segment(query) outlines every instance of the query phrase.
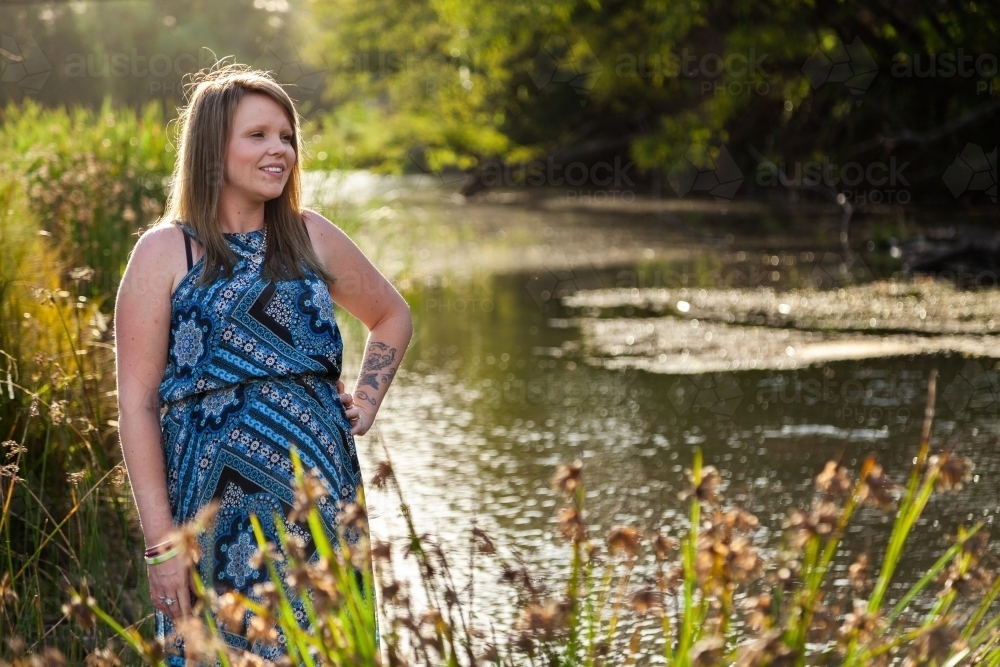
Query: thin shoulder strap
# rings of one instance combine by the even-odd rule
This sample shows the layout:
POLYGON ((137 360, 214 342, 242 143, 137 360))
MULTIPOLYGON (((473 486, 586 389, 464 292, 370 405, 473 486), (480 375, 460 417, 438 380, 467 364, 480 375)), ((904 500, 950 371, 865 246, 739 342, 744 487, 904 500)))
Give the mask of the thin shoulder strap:
POLYGON ((192 249, 191 248, 190 236, 185 231, 184 236, 185 247, 187 266, 187 270, 190 271, 193 267, 192 249))

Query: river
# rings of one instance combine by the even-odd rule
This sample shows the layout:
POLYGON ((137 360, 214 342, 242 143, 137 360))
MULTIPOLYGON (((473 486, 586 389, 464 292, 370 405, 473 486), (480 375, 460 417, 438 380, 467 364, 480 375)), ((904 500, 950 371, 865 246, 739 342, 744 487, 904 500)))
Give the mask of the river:
MULTIPOLYGON (((997 374, 1000 346, 992 316, 997 290, 958 292, 941 283, 909 281, 886 248, 885 231, 905 232, 912 224, 893 217, 870 216, 854 226, 849 253, 840 242, 840 212, 822 206, 797 208, 643 199, 597 201, 551 193, 505 192, 462 202, 441 182, 422 188, 404 180, 379 192, 383 199, 354 202, 363 221, 354 238, 409 299, 415 322, 415 335, 372 433, 358 440, 367 480, 386 446, 419 529, 439 536, 461 563, 468 560, 468 531, 473 523, 485 529, 507 557, 516 552, 544 574, 565 571, 565 549, 554 533, 558 498, 548 481, 558 463, 583 460, 590 528, 596 537, 616 523, 676 534, 683 529, 683 504, 678 498, 695 446, 723 473, 725 498, 755 513, 764 527, 759 540, 773 543, 791 507, 809 507, 815 475, 831 457, 856 470, 865 455, 875 454, 891 477, 903 482, 917 448, 929 373, 940 371, 934 446, 952 446, 975 463, 973 480, 958 494, 934 497, 911 540, 899 577, 910 581, 948 546, 944 535, 980 519, 992 523, 1000 507, 1000 433, 997 374)), ((888 537, 892 517, 876 509, 863 509, 846 540, 842 570, 856 551, 870 550, 877 558, 888 537)), ((369 491, 375 535, 401 537, 402 526, 393 496, 369 491)), ((347 345, 345 379, 356 377, 365 330, 340 310, 347 345)), ((495 609, 495 567, 483 562, 482 606, 495 609)))

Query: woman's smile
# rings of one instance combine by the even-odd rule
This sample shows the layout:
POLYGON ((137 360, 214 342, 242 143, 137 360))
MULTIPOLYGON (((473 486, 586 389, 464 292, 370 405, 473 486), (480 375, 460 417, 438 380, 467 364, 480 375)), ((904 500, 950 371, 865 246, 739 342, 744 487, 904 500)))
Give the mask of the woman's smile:
POLYGON ((286 170, 283 164, 272 164, 260 168, 267 176, 273 179, 279 180, 283 179, 286 170))

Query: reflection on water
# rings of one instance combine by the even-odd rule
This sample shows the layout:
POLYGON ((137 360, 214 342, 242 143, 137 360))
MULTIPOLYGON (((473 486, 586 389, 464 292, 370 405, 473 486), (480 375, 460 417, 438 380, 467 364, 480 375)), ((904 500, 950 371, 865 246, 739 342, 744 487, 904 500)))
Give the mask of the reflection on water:
MULTIPOLYGON (((627 523, 675 534, 683 529, 683 509, 678 497, 694 446, 703 448, 706 463, 719 467, 726 481, 725 496, 757 514, 767 531, 780 531, 791 504, 809 504, 814 476, 831 457, 856 468, 867 454, 876 453, 891 476, 903 480, 916 450, 929 370, 940 369, 935 445, 952 445, 975 462, 975 481, 958 494, 933 498, 899 571, 905 576, 946 549, 943 534, 981 517, 991 523, 1000 503, 997 359, 944 353, 832 361, 807 365, 690 373, 612 363, 617 351, 594 343, 594 327, 633 328, 643 321, 619 310, 586 315, 558 298, 567 281, 580 280, 597 287, 616 287, 622 280, 651 282, 654 270, 694 285, 740 262, 732 242, 724 250, 693 244, 656 263, 650 262, 648 229, 634 231, 617 215, 613 234, 648 236, 634 246, 633 261, 616 266, 592 264, 561 274, 542 265, 530 270, 494 270, 466 282, 435 279, 430 286, 415 284, 407 294, 417 324, 414 339, 377 424, 420 528, 439 535, 459 553, 468 554, 468 530, 473 522, 487 530, 505 553, 516 547, 541 570, 558 569, 564 552, 553 530, 557 499, 548 482, 556 464, 579 457, 584 461, 590 522, 596 536, 614 524, 627 523)), ((864 508, 845 546, 849 550, 871 549, 878 558, 890 528, 886 514, 864 508)), ((371 500, 375 531, 402 533, 392 497, 373 492, 371 500)), ((680 356, 675 340, 693 328, 688 320, 655 323, 653 338, 668 338, 668 357, 680 356)), ((516 223, 538 212, 504 210, 479 215, 495 243, 503 211, 516 223)), ((794 269, 789 287, 799 287, 798 277, 812 275, 812 268, 786 265, 776 251, 773 265, 794 269)), ((370 436, 360 441, 368 470, 381 455, 370 436)), ((790 241, 798 258, 812 239, 790 241)), ((438 219, 452 221, 457 212, 447 208, 438 219)), ((741 355, 738 344, 725 343, 729 354, 741 355)), ((493 595, 489 581, 476 590, 493 595)), ((728 335, 736 335, 742 327, 731 323, 728 335)), ((689 345, 688 355, 700 354, 700 347, 689 345)))

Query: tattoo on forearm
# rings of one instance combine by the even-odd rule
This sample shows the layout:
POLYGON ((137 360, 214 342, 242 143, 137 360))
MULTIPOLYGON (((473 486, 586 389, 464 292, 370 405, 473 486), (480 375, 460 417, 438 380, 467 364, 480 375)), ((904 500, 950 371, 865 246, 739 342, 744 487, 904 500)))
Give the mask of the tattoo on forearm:
MULTIPOLYGON (((363 363, 357 387, 364 386, 369 386, 378 391, 380 387, 380 380, 383 384, 389 382, 395 374, 395 369, 392 365, 395 359, 396 348, 391 348, 383 342, 375 341, 369 344, 366 357, 363 363)), ((375 404, 375 400, 363 392, 358 392, 358 396, 375 404)))

